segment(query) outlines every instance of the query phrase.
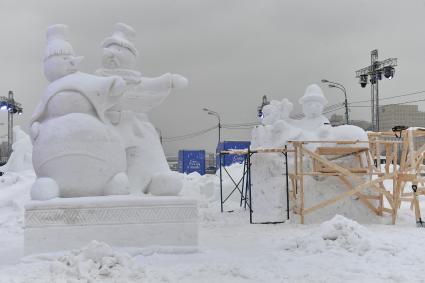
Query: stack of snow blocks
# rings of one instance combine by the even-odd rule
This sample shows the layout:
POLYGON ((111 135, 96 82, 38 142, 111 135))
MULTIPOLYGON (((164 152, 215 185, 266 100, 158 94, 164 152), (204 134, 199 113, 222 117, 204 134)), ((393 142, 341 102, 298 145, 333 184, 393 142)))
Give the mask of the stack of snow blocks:
POLYGON ((45 201, 31 201, 25 207, 25 231, 24 235, 25 247, 25 254, 43 253, 80 248, 93 240, 102 241, 114 247, 149 247, 196 248, 198 244, 198 213, 197 200, 184 197, 153 197, 138 195, 129 195, 125 196, 111 196, 68 198, 58 198, 45 201))

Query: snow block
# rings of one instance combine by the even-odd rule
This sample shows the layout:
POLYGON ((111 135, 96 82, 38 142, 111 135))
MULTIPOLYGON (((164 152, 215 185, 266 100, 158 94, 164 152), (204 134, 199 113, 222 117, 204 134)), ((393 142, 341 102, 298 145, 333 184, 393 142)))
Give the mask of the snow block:
POLYGON ((111 246, 120 247, 147 247, 151 246, 186 247, 196 247, 198 243, 198 213, 197 200, 183 197, 153 197, 128 195, 126 196, 112 196, 69 198, 58 198, 46 201, 31 201, 25 207, 25 231, 24 235, 25 249, 25 254, 52 252, 79 248, 95 240, 105 242, 111 246))

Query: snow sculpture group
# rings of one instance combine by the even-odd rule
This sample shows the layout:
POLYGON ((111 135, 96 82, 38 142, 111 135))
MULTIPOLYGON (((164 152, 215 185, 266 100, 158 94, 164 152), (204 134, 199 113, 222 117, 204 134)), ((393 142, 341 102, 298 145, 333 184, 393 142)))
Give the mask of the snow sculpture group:
POLYGON ((127 25, 120 23, 115 25, 114 33, 102 42, 103 51, 102 66, 95 75, 79 72, 78 65, 82 58, 75 55, 73 48, 67 39, 67 27, 63 25, 49 26, 47 33, 47 45, 44 56, 44 73, 50 83, 32 117, 31 136, 33 143, 33 163, 37 178, 31 192, 32 199, 44 200, 56 197, 75 197, 128 194, 132 192, 148 192, 154 195, 177 195, 181 189, 182 182, 178 174, 173 173, 169 168, 156 131, 146 115, 148 111, 162 102, 174 88, 184 88, 188 81, 180 75, 165 74, 156 78, 144 78, 135 68, 138 52, 132 41, 135 35, 134 30, 127 25))
MULTIPOLYGON (((322 114, 327 101, 322 91, 318 85, 313 84, 308 86, 305 93, 299 100, 305 117, 297 121, 289 117, 294 105, 286 98, 281 101, 274 100, 264 107, 262 125, 253 130, 252 135, 251 147, 255 149, 262 148, 281 148, 288 144, 288 141, 302 140, 309 141, 356 140, 364 141, 368 139, 366 132, 357 126, 347 125, 332 127, 328 119, 322 114)), ((280 222, 285 220, 286 210, 286 192, 281 188, 285 181, 282 174, 285 170, 285 165, 282 154, 256 154, 252 160, 252 196, 254 215, 254 222, 280 222)), ((342 213, 349 211, 350 218, 358 216, 368 218, 374 216, 367 210, 362 208, 360 204, 348 200, 339 203, 328 211, 324 208, 322 215, 316 213, 317 219, 309 216, 310 221, 322 221, 334 216, 335 212, 342 213)), ((338 184, 329 179, 322 182, 310 178, 306 181, 311 183, 307 186, 311 191, 306 196, 306 202, 314 203, 323 198, 330 198, 339 188, 338 184)), ((290 157, 288 168, 292 171, 292 161, 290 157)), ((313 147, 315 144, 307 144, 306 147, 313 147)), ((310 166, 307 161, 304 166, 310 166)))
POLYGON ((357 126, 347 125, 332 127, 328 119, 322 114, 327 102, 326 98, 318 85, 313 84, 308 86, 305 93, 299 100, 302 107, 304 118, 297 120, 290 118, 290 114, 293 108, 293 104, 289 100, 285 98, 281 101, 272 100, 270 104, 265 106, 263 110, 264 117, 262 122, 263 126, 255 128, 252 133, 252 148, 283 147, 289 140, 367 140, 367 135, 365 131, 357 126))
POLYGON ((167 74, 154 78, 143 77, 136 69, 137 50, 134 44, 135 32, 132 27, 119 22, 114 28, 113 34, 102 41, 102 66, 93 74, 78 72, 78 65, 83 57, 76 56, 73 47, 68 41, 67 26, 58 24, 47 28, 47 43, 44 56, 44 74, 50 83, 36 108, 32 118, 30 133, 33 149, 32 157, 36 180, 31 189, 31 201, 25 206, 25 250, 26 254, 77 248, 93 240, 103 241, 113 246, 141 247, 148 246, 196 246, 198 239, 198 210, 196 200, 178 196, 183 184, 181 175, 169 169, 158 134, 146 114, 164 101, 173 89, 181 89, 187 86, 188 80, 179 74, 167 74))

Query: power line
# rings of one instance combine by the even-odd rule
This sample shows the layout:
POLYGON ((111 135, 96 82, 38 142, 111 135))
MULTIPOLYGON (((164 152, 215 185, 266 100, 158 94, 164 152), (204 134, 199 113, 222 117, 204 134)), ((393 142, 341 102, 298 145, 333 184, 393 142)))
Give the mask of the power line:
MULTIPOLYGON (((425 90, 421 90, 423 91, 418 91, 410 93, 403 94, 389 97, 381 98, 380 97, 381 102, 382 100, 386 100, 395 98, 408 96, 423 93, 425 93, 425 90)), ((349 102, 348 105, 360 103, 366 102, 370 102, 370 98, 369 100, 363 100, 359 101, 349 102)))
POLYGON ((178 141, 192 138, 205 134, 219 127, 216 124, 215 126, 195 132, 183 135, 171 137, 163 137, 163 141, 166 142, 178 141))
MULTIPOLYGON (((425 101, 425 99, 420 99, 418 100, 413 100, 401 102, 397 102, 397 105, 404 104, 419 102, 425 101)), ((353 107, 358 108, 369 108, 372 106, 368 105, 360 105, 356 106, 351 106, 353 109, 353 107)), ((386 106, 393 105, 393 103, 389 103, 391 104, 386 104, 379 106, 381 107, 386 106)))

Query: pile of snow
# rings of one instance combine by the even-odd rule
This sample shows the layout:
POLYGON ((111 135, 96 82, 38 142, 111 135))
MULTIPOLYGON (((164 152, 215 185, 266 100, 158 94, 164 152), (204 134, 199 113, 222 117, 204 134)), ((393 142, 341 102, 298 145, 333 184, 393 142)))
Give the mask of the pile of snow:
MULTIPOLYGON (((222 169, 223 189, 223 199, 224 199, 231 194, 224 204, 224 211, 236 213, 241 213, 242 221, 239 217, 233 218, 229 218, 226 213, 221 213, 220 194, 220 182, 219 171, 217 171, 216 175, 200 175, 199 173, 195 172, 188 174, 184 174, 183 187, 181 194, 183 196, 193 197, 198 199, 199 215, 201 225, 210 225, 218 222, 222 224, 228 223, 233 225, 236 221, 240 221, 245 224, 248 220, 245 215, 249 210, 240 206, 241 193, 236 189, 235 191, 235 185, 231 179, 225 171, 226 170, 237 184, 243 175, 244 165, 242 164, 236 163, 222 169)), ((238 188, 242 189, 242 184, 240 184, 238 188)))
POLYGON ((78 250, 74 250, 62 256, 50 265, 51 280, 55 282, 130 282, 142 282, 145 275, 144 269, 135 263, 130 255, 114 251, 110 246, 102 242, 93 241, 88 245, 78 250))
POLYGON ((30 170, 28 171, 33 171, 32 160, 32 144, 29 135, 24 132, 19 126, 15 126, 13 129, 14 138, 14 142, 12 146, 12 152, 10 157, 8 161, 5 165, 0 167, 0 172, 20 172, 30 170))
POLYGON ((340 215, 336 215, 332 219, 321 224, 319 228, 312 233, 302 238, 289 241, 284 247, 285 250, 311 253, 315 254, 320 253, 326 253, 330 250, 342 250, 359 255, 363 255, 370 250, 371 246, 370 239, 372 235, 367 229, 356 222, 340 215))

